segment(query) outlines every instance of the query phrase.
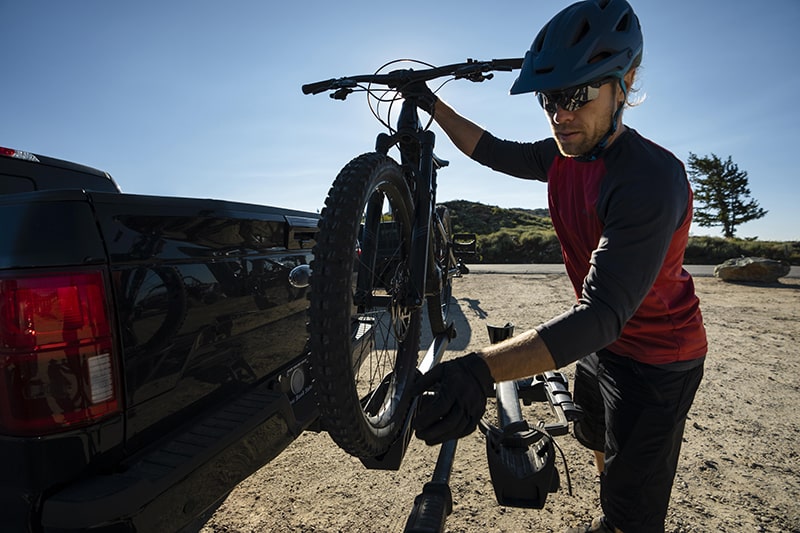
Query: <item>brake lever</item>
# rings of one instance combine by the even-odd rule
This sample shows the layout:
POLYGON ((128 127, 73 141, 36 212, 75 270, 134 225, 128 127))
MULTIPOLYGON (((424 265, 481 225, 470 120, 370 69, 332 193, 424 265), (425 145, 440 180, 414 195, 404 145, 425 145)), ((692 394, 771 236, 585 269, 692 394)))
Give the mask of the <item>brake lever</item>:
POLYGON ((334 92, 328 95, 330 98, 344 101, 347 97, 347 96, 353 92, 353 89, 349 88, 339 88, 334 92))
POLYGON ((453 75, 455 79, 466 79, 473 82, 481 82, 492 79, 495 75, 491 72, 484 74, 484 70, 490 70, 494 68, 491 62, 480 62, 470 59, 467 60, 468 65, 462 68, 462 72, 457 72, 453 75))
POLYGON ((473 82, 481 82, 492 79, 495 76, 491 73, 484 74, 481 72, 471 72, 471 73, 459 75, 454 79, 466 79, 473 82))

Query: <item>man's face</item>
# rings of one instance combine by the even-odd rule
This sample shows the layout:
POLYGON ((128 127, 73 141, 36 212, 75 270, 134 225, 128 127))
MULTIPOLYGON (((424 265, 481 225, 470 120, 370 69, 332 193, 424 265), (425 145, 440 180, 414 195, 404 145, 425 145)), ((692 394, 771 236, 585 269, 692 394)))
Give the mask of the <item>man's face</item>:
MULTIPOLYGON (((600 86, 598 96, 574 111, 567 111, 558 105, 554 113, 545 111, 561 154, 567 157, 578 157, 588 154, 600 141, 610 128, 613 116, 622 99, 621 92, 618 87, 618 83, 614 81, 600 86)), ((608 142, 610 143, 620 132, 619 128, 608 142)))

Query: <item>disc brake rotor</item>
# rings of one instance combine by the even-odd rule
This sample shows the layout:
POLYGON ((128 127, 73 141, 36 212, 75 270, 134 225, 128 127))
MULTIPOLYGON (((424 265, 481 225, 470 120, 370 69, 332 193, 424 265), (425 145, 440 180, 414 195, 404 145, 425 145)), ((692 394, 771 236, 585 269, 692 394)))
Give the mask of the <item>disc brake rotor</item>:
POLYGON ((390 310, 395 336, 398 342, 404 341, 407 334, 411 318, 412 310, 407 306, 410 284, 410 275, 404 262, 400 262, 388 287, 388 291, 392 298, 390 310))

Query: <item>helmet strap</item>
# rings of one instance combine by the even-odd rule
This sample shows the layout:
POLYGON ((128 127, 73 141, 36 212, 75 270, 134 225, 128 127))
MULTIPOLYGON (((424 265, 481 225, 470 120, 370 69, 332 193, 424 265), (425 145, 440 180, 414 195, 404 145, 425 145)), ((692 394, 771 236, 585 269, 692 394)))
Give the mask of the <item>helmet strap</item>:
POLYGON ((606 147, 609 140, 618 129, 619 120, 627 98, 627 87, 623 77, 619 78, 619 85, 622 90, 624 99, 613 114, 610 128, 606 133, 590 152, 580 158, 581 160, 588 161, 592 161, 598 158, 606 147))

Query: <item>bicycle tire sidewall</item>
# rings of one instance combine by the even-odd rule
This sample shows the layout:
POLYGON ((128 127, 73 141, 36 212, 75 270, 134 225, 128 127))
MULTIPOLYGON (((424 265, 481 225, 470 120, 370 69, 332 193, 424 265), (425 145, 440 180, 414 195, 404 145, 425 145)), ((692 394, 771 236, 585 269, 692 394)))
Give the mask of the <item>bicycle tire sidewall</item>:
MULTIPOLYGON (((351 328, 353 302, 352 281, 362 208, 378 186, 391 190, 394 209, 410 223, 413 219, 411 195, 399 165, 390 158, 379 153, 368 153, 355 158, 342 169, 330 189, 320 220, 312 267, 309 314, 311 374, 324 428, 344 451, 357 457, 375 457, 383 454, 398 437, 406 419, 411 402, 408 387, 402 386, 398 412, 388 424, 377 428, 366 418, 355 384, 355 378, 351 362, 352 343, 351 328)), ((397 357, 408 358, 408 351, 413 351, 414 364, 418 353, 421 310, 416 309, 411 318, 411 337, 403 343, 404 354, 397 357)), ((397 378, 408 381, 416 364, 399 369, 404 374, 397 378)), ((409 227, 405 239, 411 239, 409 227)))

